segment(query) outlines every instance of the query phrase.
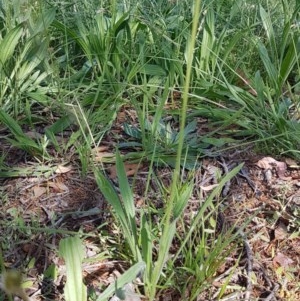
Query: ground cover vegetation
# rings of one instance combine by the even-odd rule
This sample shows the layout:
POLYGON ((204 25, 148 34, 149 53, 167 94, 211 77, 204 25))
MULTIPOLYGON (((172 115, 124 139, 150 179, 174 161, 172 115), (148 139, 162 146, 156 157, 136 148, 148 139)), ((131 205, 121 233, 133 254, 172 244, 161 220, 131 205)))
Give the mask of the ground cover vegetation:
POLYGON ((2 278, 0 300, 12 300, 12 294, 26 300, 247 300, 296 300, 300 298, 299 273, 300 240, 299 235, 299 165, 300 125, 299 121, 300 77, 299 55, 300 47, 300 2, 291 0, 195 0, 54 1, 2 0, 0 4, 0 145, 1 213, 0 263, 2 278))

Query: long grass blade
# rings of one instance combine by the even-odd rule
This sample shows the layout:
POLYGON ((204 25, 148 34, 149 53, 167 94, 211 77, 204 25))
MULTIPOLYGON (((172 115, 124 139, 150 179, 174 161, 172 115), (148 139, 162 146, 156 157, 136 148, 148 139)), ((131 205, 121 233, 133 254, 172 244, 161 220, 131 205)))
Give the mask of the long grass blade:
POLYGON ((143 274, 144 268, 145 270, 145 263, 143 262, 138 262, 131 267, 123 274, 116 280, 108 286, 108 287, 97 299, 97 301, 105 301, 115 292, 123 288, 125 284, 129 283, 135 280, 136 278, 139 274, 143 274))

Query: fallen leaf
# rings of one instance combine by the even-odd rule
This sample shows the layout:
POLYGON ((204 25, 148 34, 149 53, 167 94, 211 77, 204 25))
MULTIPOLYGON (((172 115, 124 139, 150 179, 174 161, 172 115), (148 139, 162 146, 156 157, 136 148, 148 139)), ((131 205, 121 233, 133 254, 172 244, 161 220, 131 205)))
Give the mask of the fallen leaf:
POLYGON ((213 185, 203 186, 200 185, 200 188, 204 191, 208 191, 212 190, 216 187, 220 185, 218 184, 211 184, 213 185))
POLYGON ((290 168, 295 169, 299 169, 300 167, 295 160, 294 160, 290 158, 285 158, 285 162, 288 166, 290 168))
POLYGON ((47 191, 45 187, 38 186, 34 186, 33 188, 33 192, 36 199, 37 198, 43 195, 47 191))
POLYGON ((287 226, 283 223, 281 221, 275 229, 275 238, 280 240, 284 240, 283 239, 287 238, 288 235, 287 226))
POLYGON ((274 167, 276 171, 279 178, 287 180, 291 179, 289 177, 285 177, 285 173, 287 169, 287 164, 284 162, 278 161, 271 157, 264 157, 256 163, 257 166, 265 170, 272 170, 274 167))
POLYGON ((119 111, 117 114, 117 119, 118 123, 124 123, 126 120, 126 115, 124 111, 119 111))
POLYGON ((95 154, 107 151, 109 148, 108 146, 99 146, 95 148, 94 147, 92 151, 93 153, 94 154, 95 154))
POLYGON ((73 169, 71 168, 73 167, 69 166, 58 165, 55 171, 55 173, 59 174, 63 174, 71 171, 73 169))
POLYGON ((257 166, 261 168, 266 170, 267 169, 272 169, 277 161, 274 158, 270 157, 265 157, 263 158, 256 163, 257 166))
POLYGON ((94 148, 92 151, 93 157, 96 162, 102 162, 104 158, 111 158, 115 156, 115 154, 110 152, 108 152, 109 148, 108 146, 101 146, 94 148))
POLYGON ((276 256, 273 258, 273 262, 274 266, 278 266, 278 265, 285 268, 289 267, 294 261, 282 253, 278 252, 276 256))
MULTIPOLYGON (((138 170, 141 166, 141 164, 139 164, 133 163, 135 164, 128 163, 124 163, 124 165, 126 176, 132 176, 136 174, 138 170)), ((111 167, 110 166, 109 171, 111 178, 116 178, 117 176, 117 172, 116 167, 115 165, 111 167)))
POLYGON ((103 152, 101 153, 97 153, 97 154, 94 158, 96 163, 97 162, 102 162, 104 158, 111 158, 115 156, 113 153, 107 152, 103 152))
POLYGON ((69 191, 68 187, 64 184, 60 182, 50 182, 49 181, 48 186, 52 188, 57 192, 64 192, 69 191))
POLYGON ((276 171, 277 173, 279 178, 284 179, 291 179, 287 177, 285 177, 285 173, 287 169, 287 166, 285 162, 282 162, 276 161, 277 163, 276 167, 276 171))
POLYGON ((43 136, 39 133, 35 131, 27 131, 29 132, 25 132, 25 135, 30 138, 33 139, 42 139, 43 136))

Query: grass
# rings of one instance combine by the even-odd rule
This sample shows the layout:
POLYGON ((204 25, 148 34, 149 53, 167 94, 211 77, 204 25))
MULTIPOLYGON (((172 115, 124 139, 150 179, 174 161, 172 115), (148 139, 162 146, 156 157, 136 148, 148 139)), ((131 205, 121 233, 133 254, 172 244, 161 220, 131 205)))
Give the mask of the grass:
MULTIPOLYGON (((221 198, 222 186, 239 171, 240 166, 217 181, 219 185, 207 196, 197 214, 190 219, 190 229, 184 225, 183 217, 190 199, 194 194, 195 171, 201 167, 201 158, 213 157, 237 145, 254 143, 258 152, 275 156, 287 155, 299 160, 299 51, 300 43, 299 16, 300 7, 297 2, 284 0, 246 1, 137 1, 133 0, 117 1, 14 1, 0 3, 0 118, 1 146, 0 176, 4 178, 38 176, 52 177, 58 164, 77 164, 82 178, 93 177, 106 200, 111 206, 118 233, 116 239, 120 253, 116 252, 108 236, 97 234, 105 243, 111 257, 121 257, 132 266, 120 281, 121 285, 116 282, 94 298, 87 291, 80 278, 82 257, 66 252, 77 248, 87 238, 81 231, 74 240, 47 225, 32 226, 29 222, 22 222, 35 233, 41 228, 65 237, 58 248, 68 267, 65 300, 73 300, 71 280, 83 292, 81 300, 105 300, 116 291, 121 294, 123 284, 133 281, 139 275, 143 284, 140 290, 149 300, 155 300, 171 288, 192 301, 211 285, 215 274, 232 248, 235 236, 214 240, 216 200, 221 198), (128 163, 148 166, 145 194, 146 207, 138 208, 126 167, 128 163), (156 177, 159 188, 156 192, 162 200, 162 210, 156 210, 150 201, 150 182, 156 177), (172 168, 169 186, 154 174, 160 168, 172 168), (100 164, 96 163, 95 151, 106 144, 110 156, 102 158, 100 164), (117 184, 112 182, 108 175, 109 164, 116 164, 117 184), (206 119, 209 130, 199 130, 199 119, 206 119), (20 160, 10 159, 9 149, 22 156, 20 160), (131 111, 131 118, 122 121, 122 113, 131 111), (178 234, 180 222, 183 233, 178 234), (31 162, 34 167, 23 166, 31 162), (195 257, 202 265, 194 263, 195 257)), ((2 239, 2 250, 13 253, 11 242, 2 239)), ((15 244, 23 239, 17 230, 13 234, 15 244)), ((10 217, 19 216, 18 209, 12 206, 10 217)), ((224 287, 217 298, 222 299, 224 287)))

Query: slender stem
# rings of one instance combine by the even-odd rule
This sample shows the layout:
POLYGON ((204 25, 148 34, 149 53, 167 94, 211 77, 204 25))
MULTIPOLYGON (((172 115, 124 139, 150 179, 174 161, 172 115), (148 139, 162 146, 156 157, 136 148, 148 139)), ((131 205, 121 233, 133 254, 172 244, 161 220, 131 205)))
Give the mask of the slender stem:
POLYGON ((188 101, 188 97, 192 70, 193 56, 200 12, 201 0, 196 0, 195 2, 191 36, 187 52, 187 65, 186 76, 183 95, 183 99, 179 137, 175 170, 173 174, 170 198, 167 203, 164 221, 164 226, 160 240, 158 258, 154 266, 153 272, 151 276, 151 282, 149 290, 149 300, 151 301, 155 299, 156 289, 163 267, 168 257, 170 246, 176 230, 176 221, 172 220, 173 214, 174 203, 176 199, 178 189, 177 188, 181 164, 181 159, 184 140, 184 130, 185 126, 188 101))

